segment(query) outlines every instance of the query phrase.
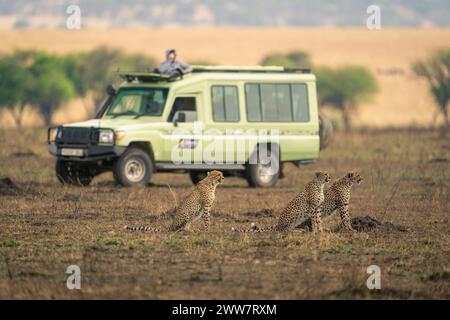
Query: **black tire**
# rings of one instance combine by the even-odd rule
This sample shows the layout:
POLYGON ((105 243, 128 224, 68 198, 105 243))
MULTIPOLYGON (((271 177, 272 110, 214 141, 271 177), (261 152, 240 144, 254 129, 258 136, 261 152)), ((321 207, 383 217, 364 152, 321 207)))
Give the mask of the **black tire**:
POLYGON ((80 165, 76 165, 66 161, 62 160, 57 160, 55 166, 55 172, 58 179, 62 184, 67 185, 84 186, 88 186, 91 182, 94 176, 90 171, 88 167, 85 167, 80 165))
POLYGON ((113 169, 113 175, 116 181, 120 184, 124 186, 131 186, 146 185, 150 182, 153 172, 153 167, 152 162, 150 156, 146 152, 139 148, 131 147, 115 162, 113 169))
POLYGON ((195 185, 202 180, 207 176, 207 171, 195 170, 191 170, 193 171, 189 171, 189 175, 192 182, 195 185))
MULTIPOLYGON (((273 187, 278 181, 281 168, 280 169, 279 152, 278 148, 273 148, 269 145, 266 153, 267 159, 259 159, 258 150, 252 155, 249 162, 246 167, 246 178, 248 183, 250 187, 266 188, 273 187), (273 160, 278 162, 277 170, 272 174, 266 174, 270 173, 270 165, 273 160), (264 170, 266 173, 264 175, 264 170)), ((263 154, 264 157, 264 151, 263 154)))

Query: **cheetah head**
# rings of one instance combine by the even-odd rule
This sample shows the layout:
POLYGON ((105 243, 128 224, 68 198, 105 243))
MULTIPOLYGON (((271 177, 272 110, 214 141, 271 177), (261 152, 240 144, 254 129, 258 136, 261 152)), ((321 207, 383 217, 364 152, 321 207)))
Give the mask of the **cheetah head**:
POLYGON ((331 179, 331 178, 330 174, 326 171, 319 171, 315 173, 317 179, 319 179, 323 184, 328 183, 331 179))
POLYGON ((347 173, 347 177, 352 183, 356 183, 359 184, 363 181, 363 177, 357 172, 353 171, 351 171, 347 173))
POLYGON ((221 184, 223 182, 224 178, 223 173, 220 171, 214 170, 207 173, 207 177, 211 179, 218 184, 221 184))

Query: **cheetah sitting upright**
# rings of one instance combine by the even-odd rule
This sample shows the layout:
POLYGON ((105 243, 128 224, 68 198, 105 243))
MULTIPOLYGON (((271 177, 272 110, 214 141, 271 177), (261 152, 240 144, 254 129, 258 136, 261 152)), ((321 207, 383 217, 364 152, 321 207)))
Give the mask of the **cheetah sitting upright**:
POLYGON ((322 230, 320 209, 319 209, 324 199, 324 185, 330 181, 330 176, 326 171, 316 172, 314 179, 306 184, 305 189, 289 202, 289 203, 282 212, 276 225, 265 228, 261 228, 254 226, 249 229, 241 230, 232 228, 234 230, 240 232, 254 232, 275 231, 286 232, 292 230, 298 225, 310 218, 313 222, 313 230, 321 232, 322 230))
POLYGON ((348 230, 353 230, 351 223, 348 206, 349 208, 350 195, 351 189, 354 183, 360 184, 363 180, 363 177, 357 172, 351 171, 341 178, 332 183, 330 187, 324 192, 324 200, 321 206, 321 217, 324 219, 330 217, 334 212, 338 211, 340 215, 344 228, 348 230))
MULTIPOLYGON (((208 172, 207 177, 200 181, 180 204, 176 209, 174 218, 171 225, 165 231, 169 231, 189 230, 191 223, 199 218, 203 216, 205 230, 209 230, 210 214, 211 208, 215 199, 215 188, 224 181, 224 177, 222 172, 214 170, 215 171, 208 172)), ((159 232, 164 231, 164 229, 158 228, 153 228, 146 226, 133 227, 125 226, 124 229, 131 231, 140 231, 144 232, 148 231, 155 232, 159 232)))

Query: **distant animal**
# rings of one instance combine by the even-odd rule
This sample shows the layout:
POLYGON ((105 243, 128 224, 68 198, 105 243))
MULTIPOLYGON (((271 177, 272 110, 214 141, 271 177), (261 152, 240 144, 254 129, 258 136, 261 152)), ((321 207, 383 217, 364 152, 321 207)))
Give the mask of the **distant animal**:
POLYGON ((154 228, 147 226, 130 227, 126 225, 124 228, 129 231, 153 232, 189 230, 192 223, 193 222, 201 217, 203 218, 204 226, 205 231, 209 229, 210 219, 210 211, 215 199, 215 193, 216 187, 224 181, 224 177, 222 172, 214 170, 215 171, 208 172, 206 177, 195 185, 192 190, 176 209, 174 218, 171 224, 168 228, 154 228))
POLYGON ((324 185, 330 181, 330 176, 328 172, 324 171, 315 172, 315 178, 306 184, 303 191, 298 194, 295 198, 290 201, 281 214, 276 225, 261 228, 254 225, 249 229, 239 229, 233 228, 232 231, 243 232, 258 232, 273 231, 286 232, 291 230, 305 221, 311 219, 314 231, 322 232, 322 229, 320 207, 324 199, 324 185))
POLYGON ((343 177, 333 182, 329 188, 324 192, 324 200, 321 206, 321 218, 324 219, 329 217, 336 212, 339 212, 342 223, 344 228, 348 230, 353 230, 350 217, 349 211, 349 207, 350 195, 351 189, 354 183, 360 184, 363 180, 363 177, 358 172, 350 171, 343 177))

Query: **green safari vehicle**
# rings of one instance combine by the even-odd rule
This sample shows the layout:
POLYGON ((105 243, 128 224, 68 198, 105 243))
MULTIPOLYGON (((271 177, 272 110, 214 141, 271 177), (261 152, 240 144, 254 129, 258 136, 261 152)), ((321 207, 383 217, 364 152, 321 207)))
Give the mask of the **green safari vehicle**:
POLYGON ((315 77, 309 70, 278 67, 208 67, 194 66, 191 72, 176 78, 154 73, 130 72, 118 73, 124 81, 117 89, 107 86, 108 99, 98 110, 95 119, 48 128, 48 141, 49 152, 56 157, 56 175, 61 183, 88 186, 95 176, 107 171, 112 171, 115 181, 124 186, 145 185, 150 182, 153 174, 159 172, 188 172, 193 183, 200 181, 209 170, 221 170, 226 174, 245 178, 251 187, 272 187, 282 175, 282 164, 289 161, 298 164, 312 162, 318 158, 321 142, 321 131, 317 102, 315 77))

